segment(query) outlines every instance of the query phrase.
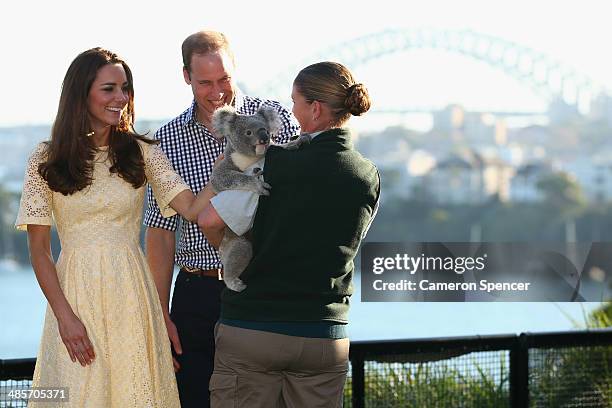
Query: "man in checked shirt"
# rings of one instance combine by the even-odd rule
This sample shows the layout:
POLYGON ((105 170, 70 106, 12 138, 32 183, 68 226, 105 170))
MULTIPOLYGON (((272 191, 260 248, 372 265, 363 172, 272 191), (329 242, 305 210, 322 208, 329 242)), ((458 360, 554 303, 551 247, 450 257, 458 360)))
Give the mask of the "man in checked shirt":
MULTIPOLYGON (((209 396, 208 385, 214 366, 214 326, 219 317, 220 295, 224 285, 220 277, 222 266, 218 253, 208 242, 197 226, 177 216, 167 219, 163 218, 149 187, 148 196, 148 207, 145 214, 147 259, 158 290, 169 338, 172 345, 177 382, 182 408, 209 407, 209 396), (181 268, 176 280, 170 313, 168 306, 174 263, 181 268), (180 220, 180 230, 178 246, 175 241, 180 220)), ((276 101, 265 100, 245 95, 236 87, 234 58, 226 38, 221 32, 201 31, 189 36, 182 44, 183 72, 185 81, 192 89, 194 100, 189 108, 157 131, 155 137, 177 171, 195 192, 200 191, 209 181, 214 162, 225 148, 226 141, 213 133, 211 125, 212 114, 218 108, 227 104, 234 106, 239 114, 254 114, 261 105, 273 107, 279 114, 283 124, 275 142, 284 143, 299 132, 299 126, 292 115, 276 101)))

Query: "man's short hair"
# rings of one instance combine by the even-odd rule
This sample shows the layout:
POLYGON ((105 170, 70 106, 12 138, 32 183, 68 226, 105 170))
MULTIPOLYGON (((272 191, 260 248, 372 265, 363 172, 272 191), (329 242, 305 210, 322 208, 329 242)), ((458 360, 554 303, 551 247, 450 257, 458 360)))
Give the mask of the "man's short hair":
POLYGON ((182 44, 182 55, 184 68, 190 72, 191 67, 190 66, 193 54, 202 54, 214 53, 220 51, 225 51, 230 58, 233 64, 235 63, 233 54, 230 48, 228 39, 223 33, 212 31, 199 31, 187 37, 182 44))

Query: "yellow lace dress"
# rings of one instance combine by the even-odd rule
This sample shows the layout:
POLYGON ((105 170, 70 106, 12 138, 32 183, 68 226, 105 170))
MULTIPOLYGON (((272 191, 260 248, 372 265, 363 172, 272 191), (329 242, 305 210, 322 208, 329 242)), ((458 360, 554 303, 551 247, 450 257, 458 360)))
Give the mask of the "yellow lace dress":
MULTIPOLYGON (((53 217, 60 237, 61 251, 56 267, 61 287, 69 303, 86 328, 97 357, 90 366, 83 367, 77 362, 72 362, 60 337, 55 316, 48 306, 32 386, 37 387, 68 387, 69 402, 60 404, 43 403, 39 406, 103 408, 153 407, 168 408, 180 406, 173 368, 170 346, 155 285, 139 243, 145 186, 136 189, 117 175, 109 172, 108 152, 103 147, 96 155, 92 185, 74 194, 65 196, 50 190, 37 171, 38 165, 44 157, 46 147, 41 143, 31 156, 27 168, 16 228, 27 231, 27 224, 51 225, 53 217)), ((189 188, 176 173, 160 148, 140 142, 144 157, 146 177, 165 217, 175 214, 168 204, 179 192, 189 188)), ((38 403, 30 403, 29 407, 38 407, 38 403)))

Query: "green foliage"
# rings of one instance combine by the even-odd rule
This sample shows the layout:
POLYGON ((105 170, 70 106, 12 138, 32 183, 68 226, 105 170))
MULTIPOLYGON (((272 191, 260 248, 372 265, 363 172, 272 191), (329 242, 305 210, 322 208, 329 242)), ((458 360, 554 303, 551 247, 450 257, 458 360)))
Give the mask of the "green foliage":
MULTIPOLYGON (((518 242, 533 241, 565 241, 565 224, 569 219, 575 222, 578 241, 612 241, 612 204, 587 207, 579 207, 580 200, 566 201, 567 206, 561 211, 558 204, 549 200, 541 203, 520 204, 499 202, 495 200, 479 205, 436 205, 424 200, 407 200, 392 198, 382 202, 378 214, 366 239, 370 241, 387 242, 429 242, 444 241, 465 242, 470 240, 470 231, 476 224, 481 228, 483 241, 497 242, 512 241, 518 242)), ((15 231, 13 225, 19 197, 0 191, 0 209, 5 216, 0 219, 0 258, 10 256, 23 263, 29 262, 26 234, 15 231)), ((53 247, 55 251, 59 248, 56 232, 53 230, 53 247)), ((576 197, 572 192, 568 197, 576 197)))
POLYGON ((577 214, 584 209, 586 201, 579 184, 571 176, 562 172, 549 175, 538 181, 537 187, 544 195, 546 203, 556 209, 558 213, 562 215, 567 214, 577 214))
MULTIPOLYGON (((414 408, 429 407, 436 408, 457 407, 501 408, 510 406, 509 387, 509 373, 505 363, 505 353, 499 353, 500 361, 500 371, 496 377, 473 360, 467 368, 462 362, 463 370, 453 365, 454 360, 446 360, 442 362, 414 363, 369 363, 365 375, 365 406, 369 408, 414 408)), ((351 407, 351 379, 349 376, 344 393, 345 407, 351 407)))
POLYGON ((367 241, 390 242, 429 242, 446 241, 465 242, 470 240, 470 230, 475 224, 481 227, 483 241, 496 242, 510 242, 565 241, 566 225, 568 221, 575 222, 578 242, 602 241, 612 241, 612 205, 583 207, 578 196, 573 193, 567 193, 575 199, 566 199, 564 207, 559 207, 559 203, 549 200, 539 203, 507 203, 494 200, 480 205, 435 205, 431 203, 417 200, 391 199, 382 203, 377 216, 367 237, 367 241))
POLYGON ((603 328, 612 327, 612 302, 606 302, 600 307, 594 311, 588 316, 587 325, 588 328, 603 328))
MULTIPOLYGON (((593 406, 600 407, 612 407, 612 347, 608 345, 593 347, 573 347, 558 349, 531 349, 530 354, 530 398, 532 406, 561 407, 593 406)), ((584 326, 589 329, 606 328, 612 326, 612 303, 608 302, 586 316, 584 326)))
POLYGON ((605 407, 612 407, 612 346, 595 346, 593 347, 575 347, 560 349, 547 349, 535 351, 531 359, 530 378, 530 399, 532 406, 563 407, 588 406, 605 407), (587 406, 586 402, 591 402, 587 406))

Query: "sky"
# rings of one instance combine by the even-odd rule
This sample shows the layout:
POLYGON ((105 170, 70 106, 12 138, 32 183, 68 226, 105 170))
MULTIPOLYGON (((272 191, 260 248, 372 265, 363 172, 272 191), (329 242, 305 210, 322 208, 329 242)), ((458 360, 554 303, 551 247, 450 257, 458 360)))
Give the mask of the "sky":
MULTIPOLYGON (((311 0, 302 2, 276 1, 205 1, 148 2, 113 1, 101 2, 59 0, 55 1, 13 1, 3 4, 0 19, 0 46, 2 57, 0 76, 3 80, 0 127, 27 124, 51 124, 56 112, 62 79, 68 66, 77 54, 91 47, 100 46, 110 49, 123 57, 133 70, 135 82, 137 119, 166 119, 176 116, 188 106, 191 100, 190 90, 182 79, 180 45, 186 36, 201 29, 215 29, 228 34, 237 58, 237 78, 247 89, 255 90, 291 69, 325 49, 348 40, 390 29, 467 29, 509 40, 545 53, 578 70, 600 84, 612 89, 612 60, 608 42, 612 35, 612 24, 608 22, 607 1, 579 1, 435 1, 347 1, 311 0)), ((403 107, 442 107, 449 103, 459 103, 473 109, 542 111, 547 103, 524 85, 483 63, 437 50, 426 49, 399 53, 350 68, 358 79, 370 89, 375 108, 384 109, 403 107)), ((373 120, 365 118, 356 121, 364 125, 373 120)), ((286 91, 287 97, 291 90, 288 82, 286 91)))

